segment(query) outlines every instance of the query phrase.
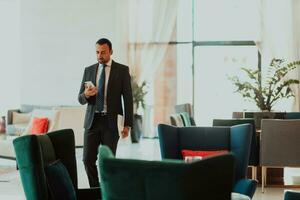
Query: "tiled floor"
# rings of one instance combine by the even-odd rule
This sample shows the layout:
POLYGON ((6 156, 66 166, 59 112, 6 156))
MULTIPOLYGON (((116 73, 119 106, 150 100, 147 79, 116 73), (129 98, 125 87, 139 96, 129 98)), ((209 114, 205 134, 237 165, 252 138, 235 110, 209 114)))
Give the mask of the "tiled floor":
MULTIPOLYGON (((160 160, 160 150, 159 145, 157 139, 143 139, 137 144, 132 144, 128 139, 119 141, 117 153, 117 157, 128 158, 144 159, 151 160, 160 160)), ((23 200, 25 199, 23 191, 18 172, 15 170, 5 174, 0 175, 0 200, 23 200)), ((266 188, 265 193, 261 193, 261 189, 257 188, 255 195, 253 199, 256 200, 283 200, 283 194, 285 189, 281 188, 266 188)), ((81 159, 82 159, 82 149, 80 148, 76 150, 77 157, 78 175, 79 187, 81 188, 88 187, 88 183, 87 179, 81 159)), ((0 167, 5 167, 9 166, 14 167, 16 162, 10 160, 0 159, 0 167)))

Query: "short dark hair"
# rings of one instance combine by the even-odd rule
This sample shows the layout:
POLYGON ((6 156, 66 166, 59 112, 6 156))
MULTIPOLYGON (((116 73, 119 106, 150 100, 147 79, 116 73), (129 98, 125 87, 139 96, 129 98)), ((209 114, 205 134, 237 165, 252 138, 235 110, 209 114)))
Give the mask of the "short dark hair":
POLYGON ((101 45, 107 44, 108 45, 110 50, 112 50, 112 45, 111 41, 105 38, 103 38, 99 39, 96 43, 96 44, 101 45))

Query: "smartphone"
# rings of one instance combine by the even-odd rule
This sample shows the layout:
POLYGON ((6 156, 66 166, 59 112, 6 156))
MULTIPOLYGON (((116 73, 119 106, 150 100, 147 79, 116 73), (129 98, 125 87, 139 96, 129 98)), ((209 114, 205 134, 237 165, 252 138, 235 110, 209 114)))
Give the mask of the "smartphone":
POLYGON ((96 86, 92 83, 94 82, 88 81, 86 81, 85 84, 86 87, 91 88, 96 86))

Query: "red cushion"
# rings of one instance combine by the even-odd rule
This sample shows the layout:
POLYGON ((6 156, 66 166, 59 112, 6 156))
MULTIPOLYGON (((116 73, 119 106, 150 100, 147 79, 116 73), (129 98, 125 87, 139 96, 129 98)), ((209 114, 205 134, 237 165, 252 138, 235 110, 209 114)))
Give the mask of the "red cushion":
POLYGON ((203 158, 206 157, 210 156, 214 156, 228 153, 228 150, 216 150, 206 151, 202 151, 198 150, 200 151, 186 150, 182 150, 181 152, 184 160, 186 156, 194 157, 196 156, 200 157, 199 156, 203 158))
POLYGON ((40 118, 34 117, 31 130, 31 134, 34 134, 39 135, 47 133, 48 129, 48 126, 49 122, 48 118, 40 118))

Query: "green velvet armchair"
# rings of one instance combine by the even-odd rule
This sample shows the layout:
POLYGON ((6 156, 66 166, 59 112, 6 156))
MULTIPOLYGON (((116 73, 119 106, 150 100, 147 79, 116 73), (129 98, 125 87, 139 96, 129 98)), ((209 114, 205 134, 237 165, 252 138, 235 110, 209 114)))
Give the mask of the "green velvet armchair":
POLYGON ((211 200, 230 199, 233 185, 234 167, 234 156, 230 154, 222 155, 187 164, 182 161, 175 160, 153 161, 126 159, 118 159, 114 157, 110 149, 106 146, 101 146, 99 150, 99 169, 101 176, 101 181, 102 199, 107 200, 191 200, 196 199, 211 200))
POLYGON ((101 199, 101 195, 100 188, 84 189, 78 189, 77 172, 75 152, 75 143, 73 130, 69 129, 65 129, 48 133, 48 134, 38 136, 36 135, 30 135, 22 136, 14 140, 13 143, 16 155, 16 159, 22 183, 26 198, 32 200, 46 200, 59 199, 53 197, 53 193, 57 193, 61 196, 61 191, 53 191, 54 186, 59 189, 63 188, 61 184, 65 187, 72 188, 74 192, 74 196, 67 194, 69 199, 101 199), (60 171, 64 172, 64 176, 57 174, 50 174, 50 178, 47 173, 54 173, 52 172, 58 169, 63 169, 60 171), (52 163, 57 163, 58 160, 60 164, 58 167, 54 168, 51 166, 56 166, 52 163), (50 180, 57 181, 54 183, 50 182, 50 180))

